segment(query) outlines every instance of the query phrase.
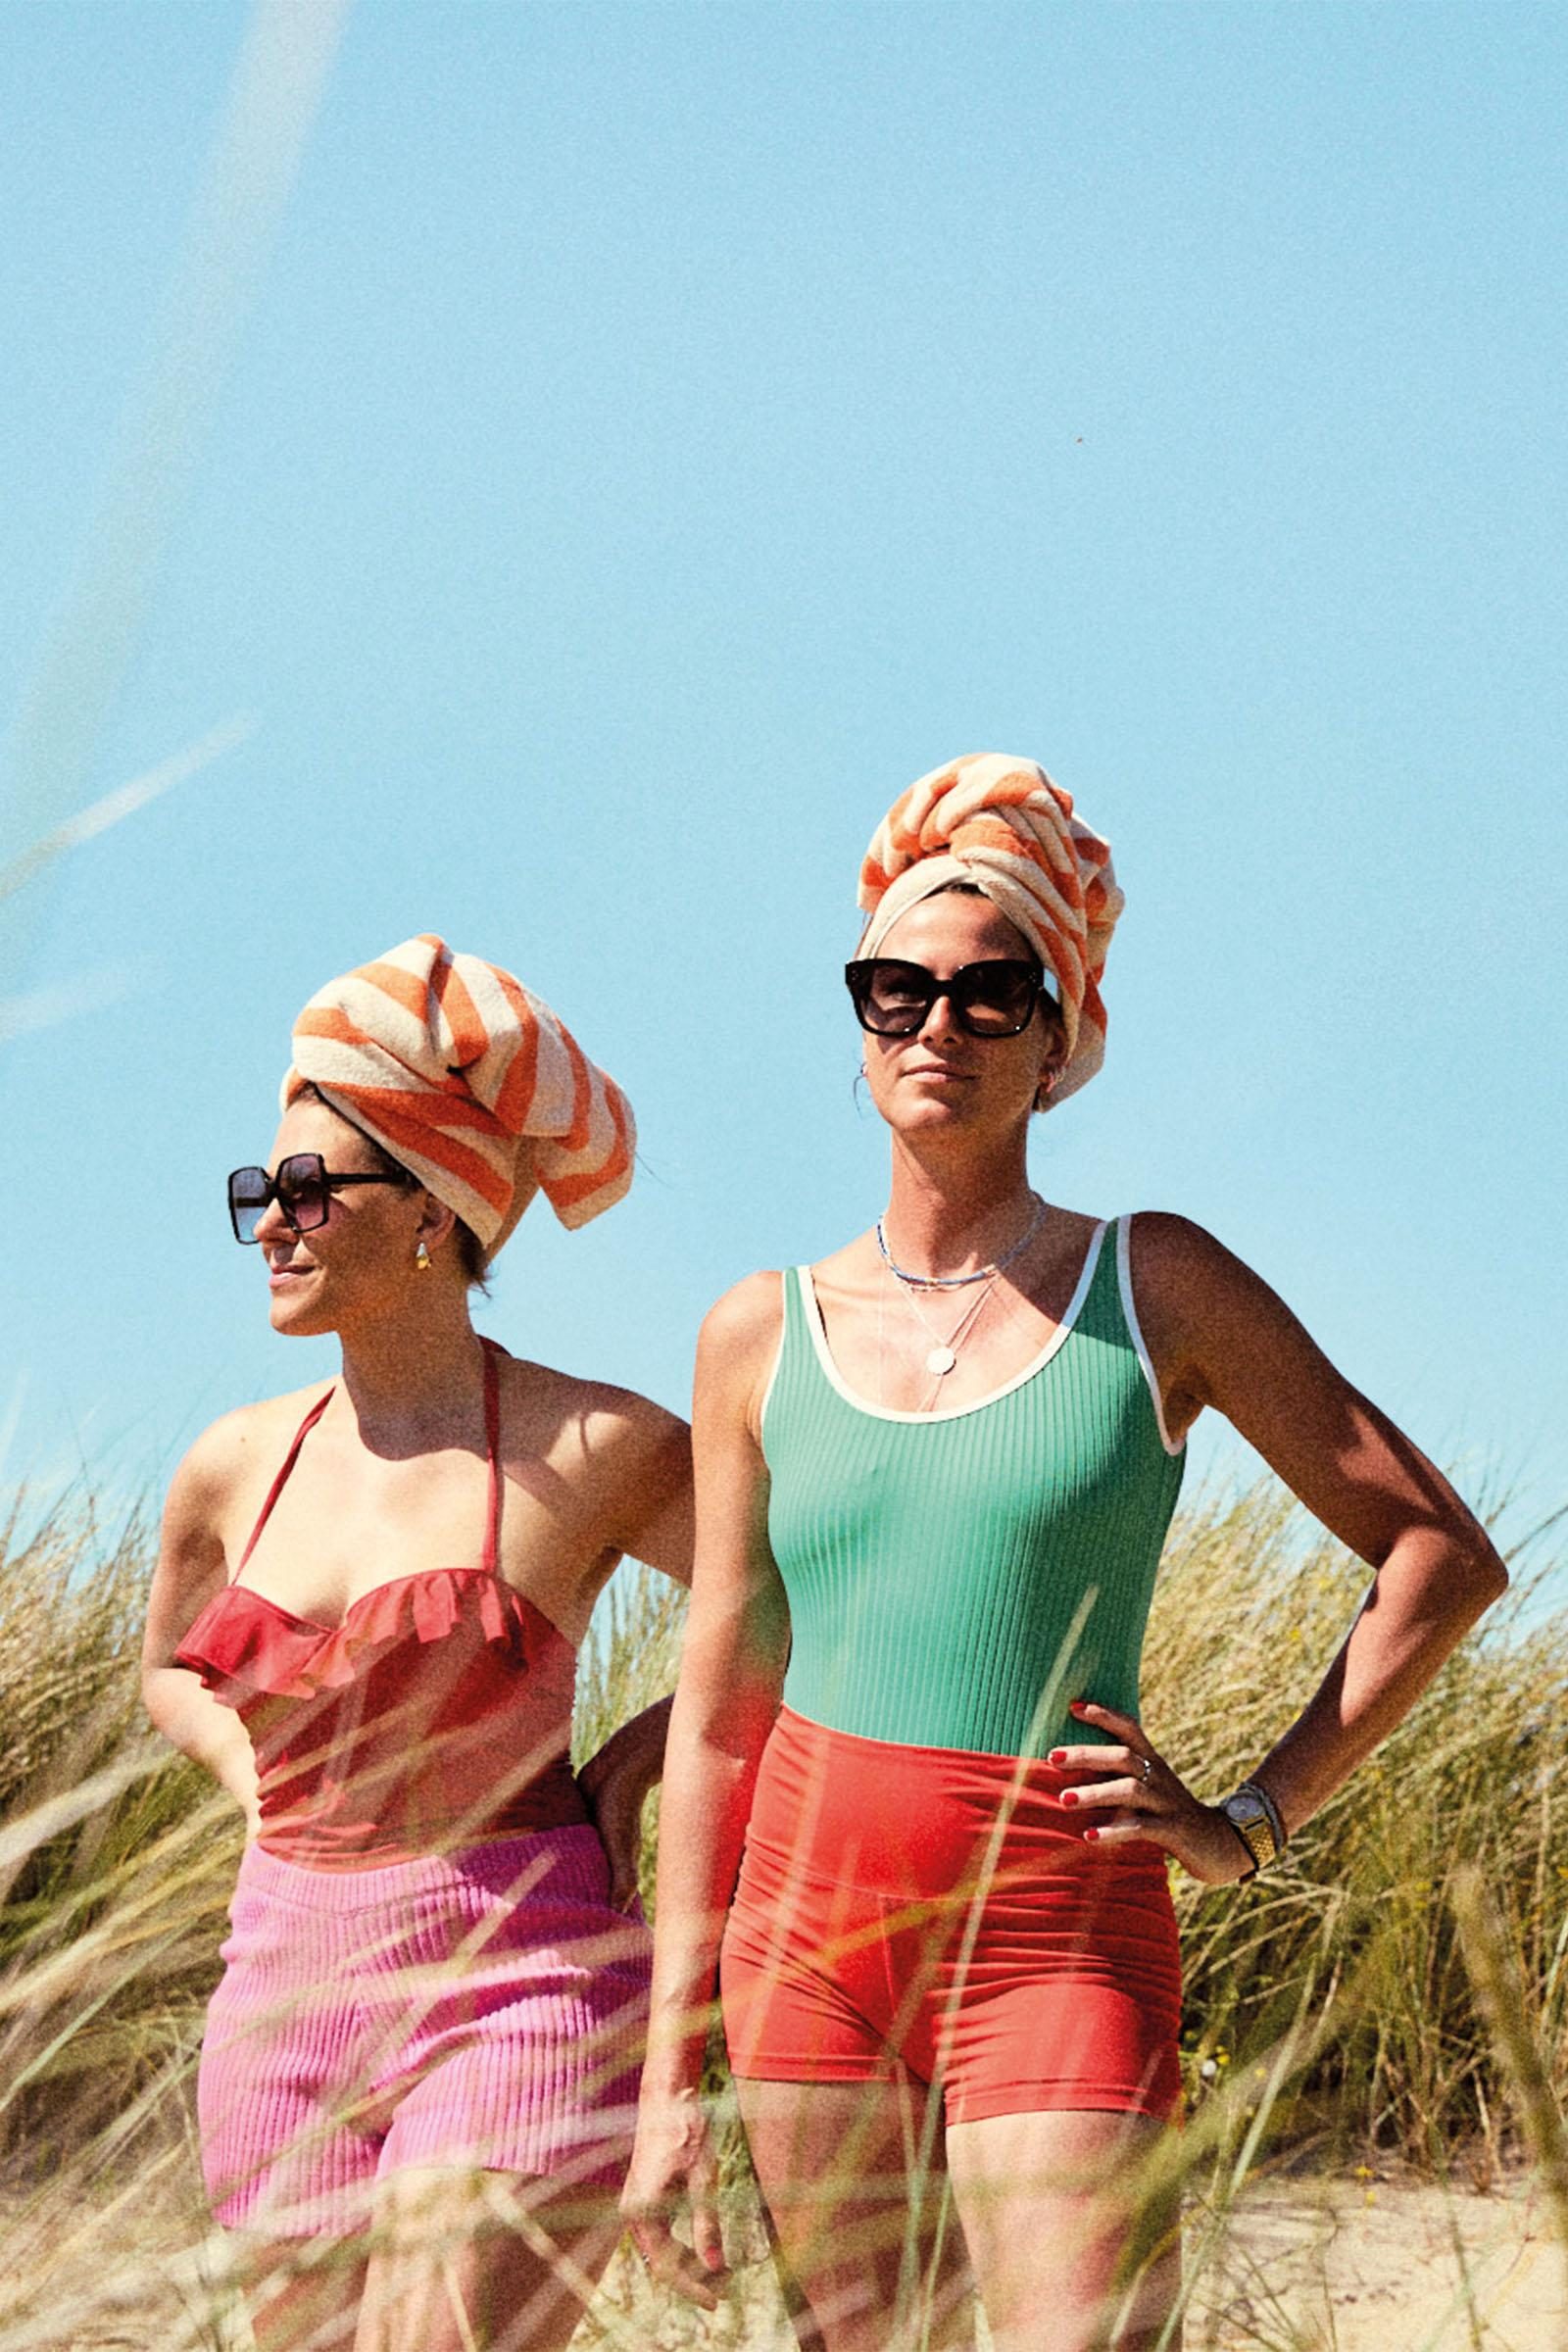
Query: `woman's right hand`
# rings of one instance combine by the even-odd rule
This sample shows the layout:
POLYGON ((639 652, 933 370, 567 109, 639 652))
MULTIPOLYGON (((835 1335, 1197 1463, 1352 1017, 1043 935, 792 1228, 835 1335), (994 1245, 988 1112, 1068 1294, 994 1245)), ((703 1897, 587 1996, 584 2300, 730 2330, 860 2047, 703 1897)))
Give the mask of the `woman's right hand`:
POLYGON ((631 2163, 621 2200, 621 2212, 635 2246, 653 2278, 710 2311, 718 2308, 718 2290, 727 2278, 717 2202, 718 2171, 711 2133, 699 2092, 689 2087, 662 2094, 644 2086, 631 2163), (689 2215, 691 2247, 674 2234, 675 2222, 689 2215))

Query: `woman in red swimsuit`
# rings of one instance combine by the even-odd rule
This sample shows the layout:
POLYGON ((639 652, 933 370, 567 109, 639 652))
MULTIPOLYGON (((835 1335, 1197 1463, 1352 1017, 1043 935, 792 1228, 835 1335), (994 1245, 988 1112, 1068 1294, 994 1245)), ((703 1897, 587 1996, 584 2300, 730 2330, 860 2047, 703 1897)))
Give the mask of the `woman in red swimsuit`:
POLYGON ((1179 1968, 1164 1856, 1217 1885, 1265 1863, 1395 1725, 1506 1578, 1485 1534, 1430 1462, 1330 1365, 1272 1291, 1208 1235, 1174 1215, 1100 1219, 1041 1203, 1028 1188, 1030 1116, 1093 1076, 1104 1042, 1100 981, 1120 901, 1106 848, 1035 762, 981 755, 922 777, 879 826, 860 875, 866 929, 847 976, 893 1161, 886 1214, 814 1266, 748 1277, 705 1323, 697 1366, 698 1559, 662 1799, 654 2006, 638 2145, 624 2203, 654 2270, 709 2300, 720 2250, 699 2082, 715 1976, 742 2117, 778 2243, 803 2299, 801 2341, 835 2352, 973 2343, 963 2304, 906 2333, 911 2287, 931 2276, 946 2177, 997 2352, 1150 2352, 1170 2342, 1178 2265, 1171 2242, 1130 2282, 1126 2188, 1178 2104, 1179 1968), (1372 1592, 1315 1696, 1240 1790, 1205 1803, 1167 1766, 1138 1716, 1138 1656, 1186 1434, 1205 1405, 1224 1413, 1373 1573, 1372 1592), (691 2250, 669 2229, 680 2205, 692 2207, 691 2250))
POLYGON ((662 1751, 662 1707, 624 1727, 575 1780, 568 1763, 575 1655, 600 1590, 624 1552, 689 1577, 690 1477, 686 1425, 643 1397, 514 1359, 472 1330, 468 1293, 538 1187, 570 1226, 616 1200, 631 1179, 632 1126, 624 1100, 551 1012, 506 973, 423 937, 331 985, 301 1015, 271 1162, 229 1179, 235 1238, 261 1245, 276 1331, 338 1337, 342 1375, 326 1386, 229 1413, 198 1440, 173 1479, 150 1610, 144 1683, 153 1720, 233 1792, 251 1829, 197 2083, 205 2171, 218 2218, 243 2235, 260 2352, 447 2352, 564 2345, 610 2249, 645 2025, 649 1951, 635 1897, 636 1824, 662 1751))

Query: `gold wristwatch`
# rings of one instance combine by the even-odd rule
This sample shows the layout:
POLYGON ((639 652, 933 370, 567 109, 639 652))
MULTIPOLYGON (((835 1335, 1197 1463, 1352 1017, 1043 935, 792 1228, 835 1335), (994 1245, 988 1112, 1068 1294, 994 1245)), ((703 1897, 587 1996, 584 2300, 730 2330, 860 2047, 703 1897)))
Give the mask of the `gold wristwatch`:
POLYGON ((1273 1800, 1257 1783, 1247 1781, 1217 1808, 1226 1816, 1250 1853, 1252 1866, 1246 1876, 1250 1878, 1276 1860, 1283 1851, 1286 1841, 1279 1812, 1273 1800))

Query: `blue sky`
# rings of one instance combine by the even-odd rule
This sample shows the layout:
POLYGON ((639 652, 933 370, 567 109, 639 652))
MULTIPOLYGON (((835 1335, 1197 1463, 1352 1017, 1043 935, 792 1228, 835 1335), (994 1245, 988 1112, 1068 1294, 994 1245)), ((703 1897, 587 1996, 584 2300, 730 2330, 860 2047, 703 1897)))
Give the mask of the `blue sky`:
MULTIPOLYGON (((1564 889, 1564 16, 1537 6, 516 6, 361 0, 349 13, 290 199, 166 528, 126 662, 83 754, 82 806, 246 713, 246 740, 0 906, 22 984, 83 1005, 0 1047, 11 1475, 150 1481, 216 1410, 326 1370, 325 1353, 270 1335, 259 1266, 227 1239, 221 1176, 268 1148, 291 1016, 324 977, 421 928, 507 963, 554 1002, 637 1105, 645 1167, 629 1202, 572 1238, 535 1209, 503 1262, 488 1326, 514 1347, 682 1401, 700 1313, 742 1271, 826 1251, 882 1205, 883 1146, 851 1098, 858 1044, 836 973, 854 939, 858 858, 890 798, 939 760, 986 747, 1040 757, 1112 844, 1129 904, 1108 966, 1105 1073, 1041 1127, 1037 1182, 1073 1207, 1176 1207, 1206 1222, 1279 1287, 1348 1373, 1467 1480, 1519 1485, 1543 1511, 1568 1496, 1561 1218, 1568 982, 1564 889)), ((117 10, 54 3, 3 16, 0 289, 11 360, 0 381, 0 713, 22 711, 60 613, 104 556, 104 503, 169 332, 169 290, 249 19, 221 0, 117 10)), ((40 807, 14 733, 0 841, 15 856, 40 807)))

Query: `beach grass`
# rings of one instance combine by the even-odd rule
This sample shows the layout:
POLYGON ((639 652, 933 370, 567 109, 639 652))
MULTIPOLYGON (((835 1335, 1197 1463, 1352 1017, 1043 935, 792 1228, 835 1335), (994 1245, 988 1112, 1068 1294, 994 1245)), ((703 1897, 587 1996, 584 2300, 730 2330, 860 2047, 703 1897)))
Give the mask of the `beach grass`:
MULTIPOLYGON (((1568 2079, 1567 1611, 1551 1601, 1549 1543, 1516 1563, 1516 1585, 1374 1760, 1302 1831, 1279 1870, 1248 1887, 1205 1890, 1173 1875, 1185 1952, 1187 2130, 1169 2139, 1144 2184, 1151 2201, 1178 2190, 1187 2204, 1187 2286, 1198 2310, 1251 2187, 1305 2173, 1494 2188, 1531 2169, 1568 2234, 1568 2179, 1559 2115, 1568 2079)), ((22 1503, 3 1535, 0 1628, 0 2352, 90 2346, 240 2346, 223 2246, 206 2227, 195 2161, 192 2070, 240 1840, 233 1808, 149 1732, 138 1706, 135 1656, 152 1548, 144 1514, 106 1525, 83 1490, 32 1522, 22 1503)), ((1144 1720, 1169 1759, 1205 1794, 1221 1791, 1253 1765, 1312 1688, 1358 1607, 1369 1576, 1272 1484, 1197 1498, 1173 1529, 1146 1652, 1144 1720)), ((622 2256, 581 2336, 584 2345, 789 2342, 737 2131, 725 2128, 727 2225, 741 2267, 716 2320, 673 2306, 622 2256)), ((619 1577, 582 1657, 578 1755, 673 1682, 683 1601, 665 1582, 632 1568, 619 1577)), ((645 1885, 657 1840, 657 1802, 649 1807, 645 1885)))

